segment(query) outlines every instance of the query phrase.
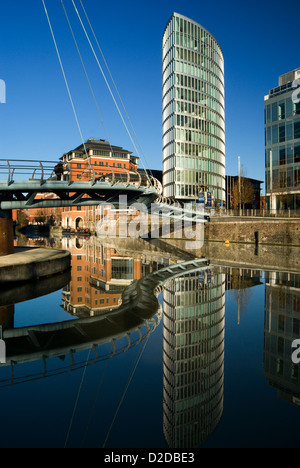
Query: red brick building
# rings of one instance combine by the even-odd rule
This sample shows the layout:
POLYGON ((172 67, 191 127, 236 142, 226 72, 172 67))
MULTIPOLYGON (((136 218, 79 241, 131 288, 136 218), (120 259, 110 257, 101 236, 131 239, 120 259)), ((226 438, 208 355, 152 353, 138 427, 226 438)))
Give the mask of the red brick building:
POLYGON ((100 244, 89 243, 81 239, 73 237, 69 239, 64 238, 62 246, 70 251, 72 255, 72 276, 70 284, 63 292, 63 304, 65 309, 73 314, 91 316, 97 314, 103 309, 113 309, 119 307, 123 290, 135 280, 139 280, 142 276, 142 256, 138 253, 131 255, 120 254, 114 248, 106 247, 100 244))
MULTIPOLYGON (((61 178, 65 180, 78 181, 87 181, 94 178, 97 180, 111 180, 115 178, 126 181, 129 177, 138 179, 138 157, 133 156, 131 152, 118 146, 112 146, 108 141, 104 140, 89 139, 85 143, 66 153, 60 159, 60 163, 63 167, 61 178)), ((26 224, 33 224, 46 223, 53 217, 56 224, 62 224, 63 228, 74 230, 95 224, 99 219, 97 212, 97 207, 79 207, 75 207, 23 210, 23 215, 26 215, 26 224)), ((57 198, 56 194, 42 193, 36 195, 36 199, 57 198)), ((17 222, 21 210, 13 210, 13 220, 17 222)))
MULTIPOLYGON (((138 157, 132 156, 132 153, 118 146, 113 146, 105 140, 88 139, 83 146, 83 144, 65 154, 60 158, 65 170, 63 178, 73 181, 86 181, 94 178, 97 180, 112 180, 112 178, 118 178, 126 181, 128 177, 133 177, 137 175, 138 171, 138 157)), ((74 230, 88 227, 92 224, 95 225, 100 218, 100 213, 97 212, 97 207, 79 207, 64 208, 62 214, 62 225, 64 229, 69 229, 74 230)))

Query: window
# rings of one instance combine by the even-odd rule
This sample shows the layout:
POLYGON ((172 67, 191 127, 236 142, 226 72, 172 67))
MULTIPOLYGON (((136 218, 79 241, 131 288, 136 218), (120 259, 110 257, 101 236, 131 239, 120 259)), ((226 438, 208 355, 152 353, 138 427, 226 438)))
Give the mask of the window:
POLYGON ((279 141, 280 143, 285 142, 286 135, 285 134, 285 124, 280 124, 279 127, 279 141))
POLYGON ((300 138, 300 120, 298 120, 294 122, 294 139, 296 139, 300 138))
POLYGON ((286 147, 286 154, 287 164, 292 164, 293 162, 294 153, 293 150, 293 146, 290 146, 290 145, 286 147))
POLYGON ((283 360, 279 359, 276 359, 276 373, 280 375, 283 375, 283 364, 284 366, 283 360))
POLYGON ((285 101, 281 101, 280 103, 279 101, 278 110, 278 119, 280 120, 284 120, 285 118, 285 101))
POLYGON ((284 171, 280 171, 280 188, 286 188, 287 184, 287 174, 285 170, 284 171))
POLYGON ((272 154, 272 163, 273 167, 275 167, 279 165, 279 152, 278 147, 274 148, 273 147, 272 154))
POLYGON ((300 320, 295 318, 293 318, 293 334, 297 336, 298 338, 300 335, 300 320))
POLYGON ((272 128, 272 144, 277 144, 278 142, 278 125, 273 125, 272 128))
POLYGON ((295 187, 296 187, 300 186, 300 169, 295 169, 294 176, 294 183, 295 187))
POLYGON ((290 140, 293 139, 293 128, 292 123, 287 123, 286 126, 286 140, 290 140))
POLYGON ((270 105, 267 105, 266 108, 265 115, 265 119, 266 123, 270 123, 271 121, 271 114, 270 105))
POLYGON ((283 354, 284 350, 284 339, 282 337, 278 337, 277 342, 277 352, 281 354, 283 354))
POLYGON ((278 330, 283 331, 284 331, 285 325, 285 316, 283 315, 279 315, 278 318, 278 330))
POLYGON ((291 99, 289 98, 290 99, 286 99, 286 118, 292 117, 293 113, 293 104, 291 99))
POLYGON ((294 115, 300 115, 300 103, 293 103, 294 109, 294 115))
POLYGON ((291 377, 293 380, 297 380, 298 382, 299 372, 299 365, 293 364, 292 363, 291 372, 291 377))
POLYGON ((296 163, 300 163, 300 144, 296 145, 295 144, 294 151, 294 162, 296 163))
POLYGON ((272 106, 272 122, 276 122, 278 118, 278 116, 277 103, 273 103, 272 106))
POLYGON ((129 280, 133 279, 133 260, 131 259, 115 259, 113 258, 111 262, 111 277, 114 279, 122 279, 129 280))
POLYGON ((287 187, 291 188, 292 187, 294 186, 293 181, 293 169, 291 168, 290 167, 287 171, 287 187))
POLYGON ((279 164, 281 165, 285 165, 286 163, 286 151, 285 147, 281 147, 280 149, 279 156, 279 164))

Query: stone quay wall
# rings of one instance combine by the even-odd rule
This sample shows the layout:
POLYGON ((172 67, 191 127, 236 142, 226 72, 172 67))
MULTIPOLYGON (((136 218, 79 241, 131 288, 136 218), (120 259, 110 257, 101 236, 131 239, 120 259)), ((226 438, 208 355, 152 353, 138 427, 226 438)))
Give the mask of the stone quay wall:
POLYGON ((279 245, 300 246, 300 219, 276 219, 270 218, 266 219, 254 218, 212 218, 205 226, 205 240, 212 242, 224 242, 250 244, 265 245, 279 245))

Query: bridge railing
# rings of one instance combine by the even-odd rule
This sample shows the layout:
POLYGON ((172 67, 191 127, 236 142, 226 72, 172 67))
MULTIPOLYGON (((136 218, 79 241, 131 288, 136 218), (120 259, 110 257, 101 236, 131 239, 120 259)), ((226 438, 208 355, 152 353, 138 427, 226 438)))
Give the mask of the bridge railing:
POLYGON ((60 180, 69 182, 69 184, 82 181, 89 182, 93 185, 96 182, 106 182, 112 185, 119 183, 127 185, 134 185, 138 187, 151 187, 155 189, 157 193, 161 193, 162 189, 160 182, 155 178, 144 172, 137 172, 129 171, 124 168, 118 168, 106 166, 102 166, 94 164, 82 167, 80 163, 76 164, 72 163, 65 164, 55 161, 20 160, 14 159, 10 160, 0 159, 0 180, 6 180, 8 185, 17 180, 38 180, 41 185, 44 181, 51 180, 60 180))
POLYGON ((0 159, 0 180, 6 180, 8 184, 9 184, 16 180, 37 180, 41 183, 45 180, 50 179, 55 176, 55 167, 57 164, 57 162, 47 161, 25 160, 8 160, 0 159))

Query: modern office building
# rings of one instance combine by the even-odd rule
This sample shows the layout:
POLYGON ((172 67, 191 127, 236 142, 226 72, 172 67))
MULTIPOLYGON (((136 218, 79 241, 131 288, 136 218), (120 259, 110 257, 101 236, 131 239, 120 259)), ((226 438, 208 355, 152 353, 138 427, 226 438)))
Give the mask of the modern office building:
POLYGON ((223 411, 224 372, 225 301, 225 274, 221 271, 201 271, 170 280, 164 285, 163 292, 163 430, 166 442, 169 448, 197 448, 208 439, 215 430, 221 419, 223 411))
POLYGON ((291 356, 293 351, 292 342, 300 338, 300 275, 295 273, 275 272, 266 272, 265 283, 265 315, 264 338, 264 373, 269 385, 276 389, 278 397, 294 405, 300 406, 300 369, 299 364, 294 364, 291 356))
POLYGON ((265 137, 266 159, 266 189, 267 207, 272 210, 289 209, 300 209, 300 98, 300 89, 297 96, 297 90, 300 86, 297 82, 300 77, 300 68, 280 76, 279 79, 279 86, 270 90, 268 95, 265 98, 265 137))
POLYGON ((234 209, 237 201, 241 204, 242 209, 253 209, 259 210, 260 208, 261 194, 263 181, 251 178, 241 177, 241 187, 240 200, 238 200, 239 196, 235 201, 236 190, 238 195, 239 180, 239 176, 226 176, 226 205, 227 209, 234 209))
POLYGON ((208 194, 217 203, 225 203, 225 121, 224 98, 224 60, 222 51, 218 42, 207 30, 197 23, 177 13, 173 13, 164 31, 162 48, 163 62, 162 90, 163 124, 163 178, 164 196, 186 202, 196 201, 200 193, 208 194))

